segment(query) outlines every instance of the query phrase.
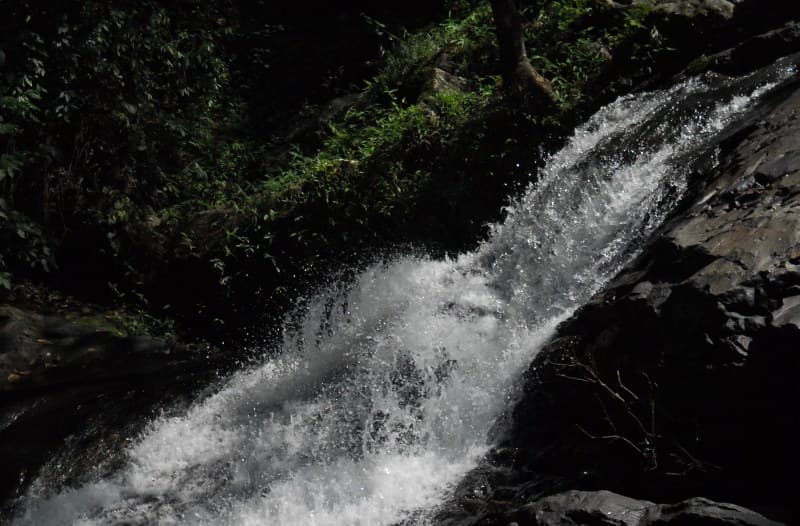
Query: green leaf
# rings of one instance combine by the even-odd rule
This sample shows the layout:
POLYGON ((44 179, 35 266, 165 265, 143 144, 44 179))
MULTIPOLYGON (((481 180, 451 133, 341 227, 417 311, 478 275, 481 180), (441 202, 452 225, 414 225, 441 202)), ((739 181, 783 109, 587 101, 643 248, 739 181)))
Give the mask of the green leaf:
POLYGON ((17 127, 13 124, 9 123, 0 123, 0 135, 15 135, 20 132, 17 127))
POLYGON ((11 178, 18 172, 19 172, 22 166, 22 160, 18 156, 9 154, 2 154, 0 157, 0 181, 6 177, 11 178))

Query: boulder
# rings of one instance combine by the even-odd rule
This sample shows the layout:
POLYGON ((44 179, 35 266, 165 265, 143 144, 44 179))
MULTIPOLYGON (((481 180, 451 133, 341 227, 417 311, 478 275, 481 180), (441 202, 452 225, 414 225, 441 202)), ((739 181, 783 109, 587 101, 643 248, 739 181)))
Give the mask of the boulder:
POLYGON ((509 515, 512 523, 523 526, 644 526, 649 510, 656 505, 651 502, 634 499, 607 491, 586 492, 582 491, 570 491, 543 498, 522 507, 509 515))
POLYGON ((9 305, 0 305, 0 391, 5 393, 4 401, 15 400, 77 386, 130 381, 153 381, 154 377, 169 376, 181 371, 206 367, 208 363, 198 349, 184 346, 161 339, 144 336, 120 336, 103 327, 71 322, 57 316, 47 316, 9 305))
POLYGON ((646 520, 643 525, 661 526, 672 525, 679 526, 683 525, 688 526, 781 526, 778 522, 772 521, 750 510, 731 504, 717 503, 704 498, 694 498, 670 505, 659 505, 650 509, 646 520))
POLYGON ((120 336, 88 317, 71 322, 57 316, 47 316, 10 305, 0 305, 0 455, 4 463, 0 475, 0 524, 11 516, 16 502, 36 475, 41 476, 54 488, 81 481, 103 472, 123 456, 127 442, 137 436, 155 406, 168 400, 176 402, 210 381, 222 365, 222 354, 210 348, 183 345, 147 336, 120 336), (67 459, 59 456, 67 439, 71 445, 67 459))
POLYGON ((647 501, 630 498, 608 491, 570 491, 546 497, 521 507, 508 515, 509 523, 519 526, 720 526, 780 526, 780 523, 772 521, 750 510, 731 504, 718 503, 702 498, 693 498, 674 504, 660 505, 647 501))
POLYGON ((728 0, 657 0, 651 3, 653 6, 653 12, 658 14, 687 19, 691 19, 701 17, 706 17, 717 18, 721 20, 727 20, 732 19, 737 2, 728 0))

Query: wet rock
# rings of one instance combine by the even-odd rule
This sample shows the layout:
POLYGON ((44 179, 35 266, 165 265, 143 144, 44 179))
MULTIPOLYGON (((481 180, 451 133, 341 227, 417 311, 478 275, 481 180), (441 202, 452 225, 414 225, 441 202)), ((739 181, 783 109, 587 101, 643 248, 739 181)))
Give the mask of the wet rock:
POLYGON ((649 510, 655 505, 651 502, 643 501, 630 498, 607 491, 588 492, 571 491, 544 498, 522 507, 509 517, 520 526, 631 526, 643 525, 649 510))
POLYGON ((515 443, 521 451, 517 461, 531 471, 541 465, 534 444, 556 440, 564 444, 563 458, 575 471, 588 469, 615 489, 626 491, 646 489, 654 499, 664 500, 701 490, 723 498, 778 510, 779 517, 797 519, 788 505, 792 498, 787 490, 800 466, 800 455, 786 435, 800 423, 793 408, 800 395, 795 378, 800 377, 800 296, 794 292, 798 276, 791 258, 800 248, 800 192, 769 183, 756 190, 742 182, 755 173, 771 175, 773 181, 800 169, 797 140, 800 135, 800 91, 795 80, 794 89, 783 91, 781 102, 772 102, 768 115, 760 115, 725 140, 719 164, 694 183, 695 202, 663 228, 660 237, 603 292, 560 329, 560 339, 543 352, 530 372, 529 396, 518 407, 515 443))
POLYGON ((0 523, 12 512, 14 503, 49 458, 55 456, 67 438, 78 446, 73 448, 66 469, 54 469, 49 480, 53 488, 83 480, 104 469, 122 455, 124 442, 120 437, 134 438, 156 404, 188 394, 211 379, 222 362, 222 355, 214 350, 188 346, 145 336, 124 337, 52 316, 45 316, 9 305, 0 305, 0 456, 5 460, 0 474, 0 523))
POLYGON ((781 307, 772 313, 772 325, 776 327, 781 327, 790 325, 800 330, 800 296, 791 296, 793 297, 783 298, 781 307))
MULTIPOLYGON (((613 515, 629 501, 604 494, 563 494, 557 499, 537 501, 543 494, 557 494, 571 489, 609 490, 658 502, 677 502, 697 495, 745 506, 767 517, 791 523, 800 521, 793 490, 800 467, 800 453, 793 438, 800 426, 796 405, 800 397, 800 217, 800 135, 800 79, 795 78, 779 89, 746 119, 724 133, 717 147, 716 161, 697 168, 684 206, 629 265, 605 289, 560 326, 556 338, 541 351, 527 372, 524 393, 515 410, 509 438, 502 444, 505 460, 509 473, 485 485, 504 488, 502 503, 489 492, 479 516, 457 524, 629 524, 627 516, 613 515), (611 501, 612 521, 598 511, 611 501)), ((738 507, 696 499, 676 505, 652 507, 641 524, 774 524, 738 507)))
POLYGON ((61 318, 42 315, 7 305, 0 305, 0 391, 17 398, 74 386, 146 378, 171 374, 175 370, 202 367, 206 361, 198 360, 198 351, 171 342, 144 336, 119 337, 110 332, 68 322, 61 318))
POLYGON ((730 504, 716 503, 704 498, 694 498, 672 505, 661 505, 650 510, 647 520, 643 525, 659 526, 663 525, 712 526, 780 526, 778 522, 772 521, 748 509, 730 504))
POLYGON ((743 507, 715 502, 702 498, 689 499, 676 504, 660 505, 648 501, 635 499, 607 491, 570 491, 543 498, 522 507, 507 516, 510 520, 520 526, 688 526, 779 526, 781 525, 743 507))

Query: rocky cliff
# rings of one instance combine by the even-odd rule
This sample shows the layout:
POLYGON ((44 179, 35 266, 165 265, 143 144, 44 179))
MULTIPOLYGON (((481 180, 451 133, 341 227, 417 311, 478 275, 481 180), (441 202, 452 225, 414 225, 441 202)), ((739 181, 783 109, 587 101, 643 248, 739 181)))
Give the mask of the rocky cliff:
POLYGON ((800 457, 795 438, 800 422, 796 408, 800 395, 797 379, 800 372, 800 200, 800 80, 796 74, 750 116, 729 130, 695 168, 688 199, 678 213, 660 229, 638 258, 626 267, 608 287, 560 327, 557 336, 539 355, 526 374, 525 393, 514 412, 511 436, 461 489, 459 500, 440 517, 449 524, 685 524, 771 524, 763 516, 730 506, 724 514, 710 501, 683 502, 694 515, 653 515, 653 503, 595 493, 567 493, 545 498, 562 491, 609 489, 638 498, 673 503, 698 495, 747 506, 769 517, 788 522, 800 520, 793 502, 800 457))

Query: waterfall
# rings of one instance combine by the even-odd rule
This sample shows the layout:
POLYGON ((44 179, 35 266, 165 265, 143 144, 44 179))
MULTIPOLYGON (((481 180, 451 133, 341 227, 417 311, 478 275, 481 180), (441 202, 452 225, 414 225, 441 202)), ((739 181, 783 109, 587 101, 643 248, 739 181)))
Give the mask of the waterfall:
POLYGON ((474 251, 449 260, 407 256, 371 266, 353 280, 328 285, 287 318, 280 353, 226 379, 215 392, 195 402, 185 413, 155 418, 126 452, 126 464, 111 476, 74 488, 51 490, 45 479, 33 484, 14 525, 180 524, 221 525, 389 525, 413 517, 419 524, 491 447, 490 429, 515 397, 515 381, 558 325, 616 274, 686 192, 689 165, 700 156, 713 156, 713 138, 791 71, 777 66, 764 75, 724 80, 692 79, 665 90, 623 97, 599 111, 571 137, 564 148, 549 158, 535 183, 508 205, 506 221, 493 226, 489 238, 474 251))

